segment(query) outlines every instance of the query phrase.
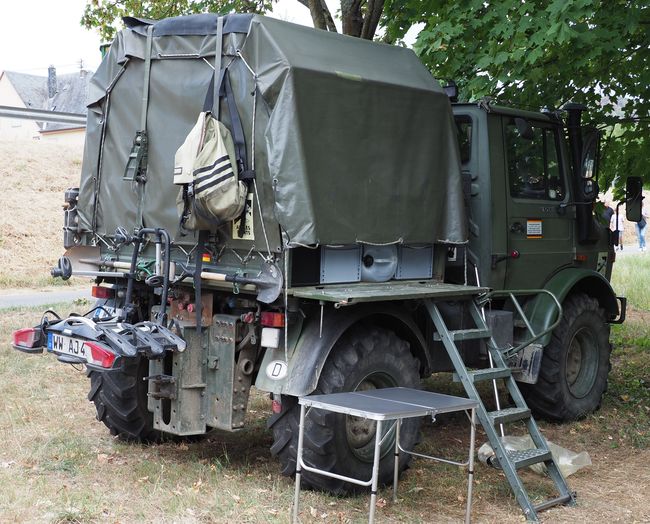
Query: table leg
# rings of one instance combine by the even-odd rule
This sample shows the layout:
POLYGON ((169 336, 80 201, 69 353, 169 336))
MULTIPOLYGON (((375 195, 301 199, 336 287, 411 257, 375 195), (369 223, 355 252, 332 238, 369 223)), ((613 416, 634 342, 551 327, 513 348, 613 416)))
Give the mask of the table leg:
POLYGON ((305 421, 305 406, 301 405, 299 428, 298 448, 297 453, 295 487, 294 501, 293 516, 293 524, 298 524, 299 510, 299 500, 301 484, 301 468, 303 448, 304 423, 305 421))
POLYGON ((369 524, 374 524, 374 519, 376 506, 377 492, 378 486, 379 464, 381 452, 382 422, 383 421, 379 420, 376 423, 376 434, 372 475, 371 492, 371 496, 369 512, 369 524))
POLYGON ((395 437, 394 462, 394 472, 393 495, 393 502, 396 503, 397 501, 398 479, 399 473, 399 461, 400 455, 399 442, 401 422, 401 418, 395 421, 396 433, 395 437))
POLYGON ((470 423, 471 421, 470 436, 470 445, 468 463, 468 485, 467 498, 465 522, 466 524, 470 524, 471 520, 472 498, 474 467, 475 434, 476 426, 476 415, 474 407, 471 411, 471 416, 470 423))

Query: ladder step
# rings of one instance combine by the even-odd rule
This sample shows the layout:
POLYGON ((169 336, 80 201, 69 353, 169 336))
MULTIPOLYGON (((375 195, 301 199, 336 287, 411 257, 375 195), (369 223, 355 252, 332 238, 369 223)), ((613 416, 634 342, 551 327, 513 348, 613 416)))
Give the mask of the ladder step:
POLYGON ((482 381, 492 380, 497 379, 511 377, 511 368, 486 368, 482 369, 473 371, 468 371, 468 374, 474 383, 482 381))
POLYGON ((550 451, 541 449, 534 448, 520 451, 507 451, 509 459, 513 462, 516 469, 518 469, 538 463, 547 461, 552 459, 552 455, 550 451))
POLYGON ((564 504, 569 503, 573 500, 573 497, 570 493, 566 495, 562 496, 548 500, 535 506, 535 511, 537 512, 545 510, 555 506, 564 504))
MULTIPOLYGON (((466 329, 464 330, 450 330, 449 334, 452 340, 457 341, 477 339, 488 338, 492 335, 489 329, 466 329)), ((440 335, 436 332, 434 335, 434 341, 440 341, 441 339, 440 335)))
POLYGON ((512 407, 490 412, 488 412, 488 416, 492 422, 493 425, 501 424, 530 418, 531 412, 529 408, 525 407, 512 407))
MULTIPOLYGON (((445 333, 443 345, 454 367, 454 380, 460 377, 468 397, 479 400, 478 414, 492 447, 505 463, 501 465, 495 456, 488 462, 493 466, 502 468, 509 484, 528 520, 538 521, 537 512, 556 505, 575 502, 575 494, 571 494, 567 485, 552 457, 532 415, 523 398, 516 383, 512 377, 513 370, 509 367, 502 351, 488 347, 495 367, 469 371, 455 341, 476 338, 489 339, 490 335, 481 306, 476 299, 469 303, 469 311, 476 329, 450 330, 435 302, 429 298, 425 303, 430 316, 438 333, 445 333), (558 492, 559 497, 549 499, 536 506, 532 502, 517 470, 534 464, 546 462, 549 474, 558 492), (507 451, 495 428, 497 424, 526 419, 528 433, 539 447, 518 451, 507 451), (504 379, 513 400, 514 406, 488 413, 480 397, 476 382, 504 379)), ((515 320, 515 327, 525 327, 525 322, 515 320)), ((442 340, 439 336, 434 335, 434 340, 442 340)))

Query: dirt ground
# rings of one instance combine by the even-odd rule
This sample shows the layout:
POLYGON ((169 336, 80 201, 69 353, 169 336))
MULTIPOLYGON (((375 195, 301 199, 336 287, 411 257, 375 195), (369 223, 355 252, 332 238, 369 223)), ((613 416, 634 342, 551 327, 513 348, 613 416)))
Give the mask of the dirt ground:
MULTIPOLYGON (((0 485, 0 522, 101 523, 159 522, 180 523, 281 523, 288 522, 293 494, 293 481, 280 475, 279 463, 270 454, 271 436, 264 424, 270 413, 268 396, 257 392, 250 401, 247 428, 235 434, 214 432, 201 440, 150 445, 126 444, 116 440, 95 417, 94 406, 85 400, 89 385, 85 373, 45 355, 28 356, 11 350, 7 341, 12 330, 39 320, 38 309, 7 311, 0 319, 0 485)), ((610 522, 650 522, 650 460, 648 414, 650 407, 645 386, 624 386, 636 367, 643 369, 633 377, 648 377, 647 356, 631 342, 629 352, 617 351, 613 359, 612 381, 601 410, 581 421, 562 425, 541 423, 542 432, 552 441, 575 452, 589 451, 593 465, 569 477, 569 487, 577 492, 577 506, 555 508, 541 514, 543 523, 610 522)), ((460 522, 464 515, 466 472, 458 468, 416 459, 400 480, 399 501, 394 505, 389 488, 381 489, 377 523, 460 522)), ((478 462, 476 469, 473 520, 482 523, 523 523, 523 516, 501 472, 478 462)), ((354 523, 366 521, 368 496, 340 498, 305 490, 301 498, 301 523, 354 523)), ((423 422, 419 452, 461 458, 468 443, 468 421, 458 415, 423 422)), ((530 471, 522 476, 532 495, 539 499, 554 495, 546 479, 530 471)), ((631 315, 636 330, 634 340, 649 336, 646 312, 631 315)), ((459 395, 459 386, 444 379, 426 382, 425 387, 459 395)), ((480 430, 476 443, 486 441, 480 430)), ((72 305, 56 307, 62 311, 72 305)))

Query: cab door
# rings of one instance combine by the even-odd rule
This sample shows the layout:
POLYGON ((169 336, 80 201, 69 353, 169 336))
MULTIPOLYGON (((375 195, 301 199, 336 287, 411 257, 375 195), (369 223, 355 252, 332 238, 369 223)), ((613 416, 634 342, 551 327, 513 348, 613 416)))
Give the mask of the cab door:
POLYGON ((506 200, 508 252, 506 260, 507 266, 505 284, 506 289, 521 289, 540 288, 552 274, 563 267, 572 265, 574 257, 573 242, 575 216, 575 207, 566 205, 570 202, 569 182, 566 175, 568 169, 567 160, 562 153, 561 127, 550 121, 538 121, 519 117, 503 115, 502 119, 506 180, 506 200))

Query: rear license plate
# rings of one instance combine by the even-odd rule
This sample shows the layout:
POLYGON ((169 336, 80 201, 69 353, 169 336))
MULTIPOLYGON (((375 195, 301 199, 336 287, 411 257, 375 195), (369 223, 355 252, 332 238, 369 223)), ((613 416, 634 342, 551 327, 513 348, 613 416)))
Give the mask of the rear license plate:
POLYGON ((48 341, 47 345, 48 351, 58 354, 63 354, 78 357, 87 361, 87 351, 84 340, 74 338, 49 332, 48 335, 48 341))

